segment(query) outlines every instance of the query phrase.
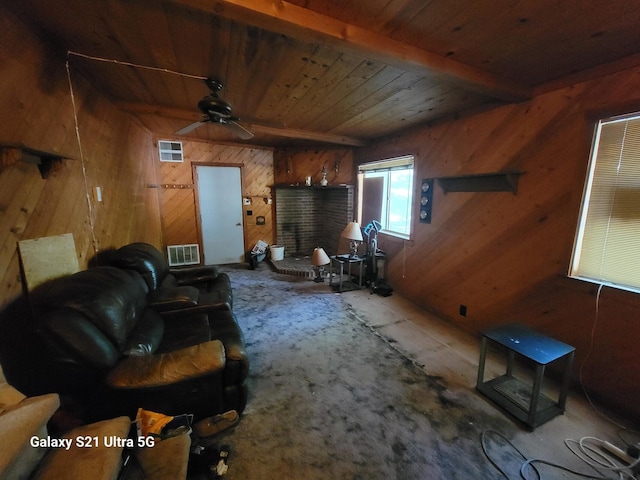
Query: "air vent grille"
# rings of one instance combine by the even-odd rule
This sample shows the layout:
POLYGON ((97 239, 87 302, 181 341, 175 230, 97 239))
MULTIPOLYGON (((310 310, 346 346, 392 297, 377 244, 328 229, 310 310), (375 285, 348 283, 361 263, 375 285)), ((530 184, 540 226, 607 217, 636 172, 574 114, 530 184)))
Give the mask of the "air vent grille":
POLYGON ((185 245, 172 245, 167 247, 168 254, 169 266, 177 266, 194 265, 200 263, 199 246, 198 244, 189 244, 185 245))
POLYGON ((162 162, 183 162, 183 153, 182 142, 170 141, 158 141, 158 145, 160 160, 162 162))

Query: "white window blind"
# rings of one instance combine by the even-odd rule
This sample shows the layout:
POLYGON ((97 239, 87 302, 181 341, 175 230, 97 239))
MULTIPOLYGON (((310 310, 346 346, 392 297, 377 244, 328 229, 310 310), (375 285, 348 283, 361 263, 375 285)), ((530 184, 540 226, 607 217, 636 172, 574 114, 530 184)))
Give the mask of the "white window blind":
POLYGON ((613 118, 600 121, 596 129, 587 179, 570 272, 570 276, 582 279, 638 291, 640 287, 640 115, 613 118))

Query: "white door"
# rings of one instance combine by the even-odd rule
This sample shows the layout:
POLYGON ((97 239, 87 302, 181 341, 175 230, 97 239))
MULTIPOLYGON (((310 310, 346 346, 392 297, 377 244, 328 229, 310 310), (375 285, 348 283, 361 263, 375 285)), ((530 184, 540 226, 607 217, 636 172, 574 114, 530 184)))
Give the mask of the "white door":
POLYGON ((199 209, 203 246, 204 264, 212 265, 244 262, 244 245, 243 218, 240 167, 196 166, 199 209))

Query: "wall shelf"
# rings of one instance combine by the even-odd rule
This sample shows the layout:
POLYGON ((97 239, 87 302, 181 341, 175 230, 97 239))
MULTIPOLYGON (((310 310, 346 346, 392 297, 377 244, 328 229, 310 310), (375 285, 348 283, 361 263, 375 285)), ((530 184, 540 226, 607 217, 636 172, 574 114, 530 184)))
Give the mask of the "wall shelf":
POLYGON ((330 189, 337 189, 354 188, 354 185, 340 184, 335 184, 324 186, 318 184, 314 184, 310 186, 303 184, 275 184, 270 188, 277 189, 319 189, 317 190, 325 189, 323 190, 330 189))
POLYGON ((10 143, 6 144, 0 144, 0 172, 3 167, 7 167, 21 161, 26 163, 33 164, 37 166, 43 179, 47 179, 51 172, 58 170, 61 167, 63 160, 68 159, 69 157, 56 153, 47 152, 28 147, 22 144, 16 143, 10 143))
POLYGON ((437 182, 442 188, 445 194, 452 192, 494 192, 509 191, 516 195, 517 191, 519 177, 525 172, 513 171, 508 172, 502 172, 444 177, 437 178, 437 182))

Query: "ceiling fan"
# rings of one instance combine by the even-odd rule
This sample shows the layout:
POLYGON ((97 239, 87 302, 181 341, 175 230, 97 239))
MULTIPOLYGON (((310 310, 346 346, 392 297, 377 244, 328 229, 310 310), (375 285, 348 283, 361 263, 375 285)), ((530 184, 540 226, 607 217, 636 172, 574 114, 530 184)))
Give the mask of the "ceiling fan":
POLYGON ((203 119, 187 126, 176 132, 176 135, 183 135, 207 123, 219 124, 230 129, 240 138, 244 140, 253 138, 254 134, 239 123, 240 119, 232 115, 232 107, 218 96, 218 92, 223 88, 223 84, 217 80, 212 78, 208 78, 204 80, 211 93, 204 97, 198 102, 197 107, 204 115, 203 119))

